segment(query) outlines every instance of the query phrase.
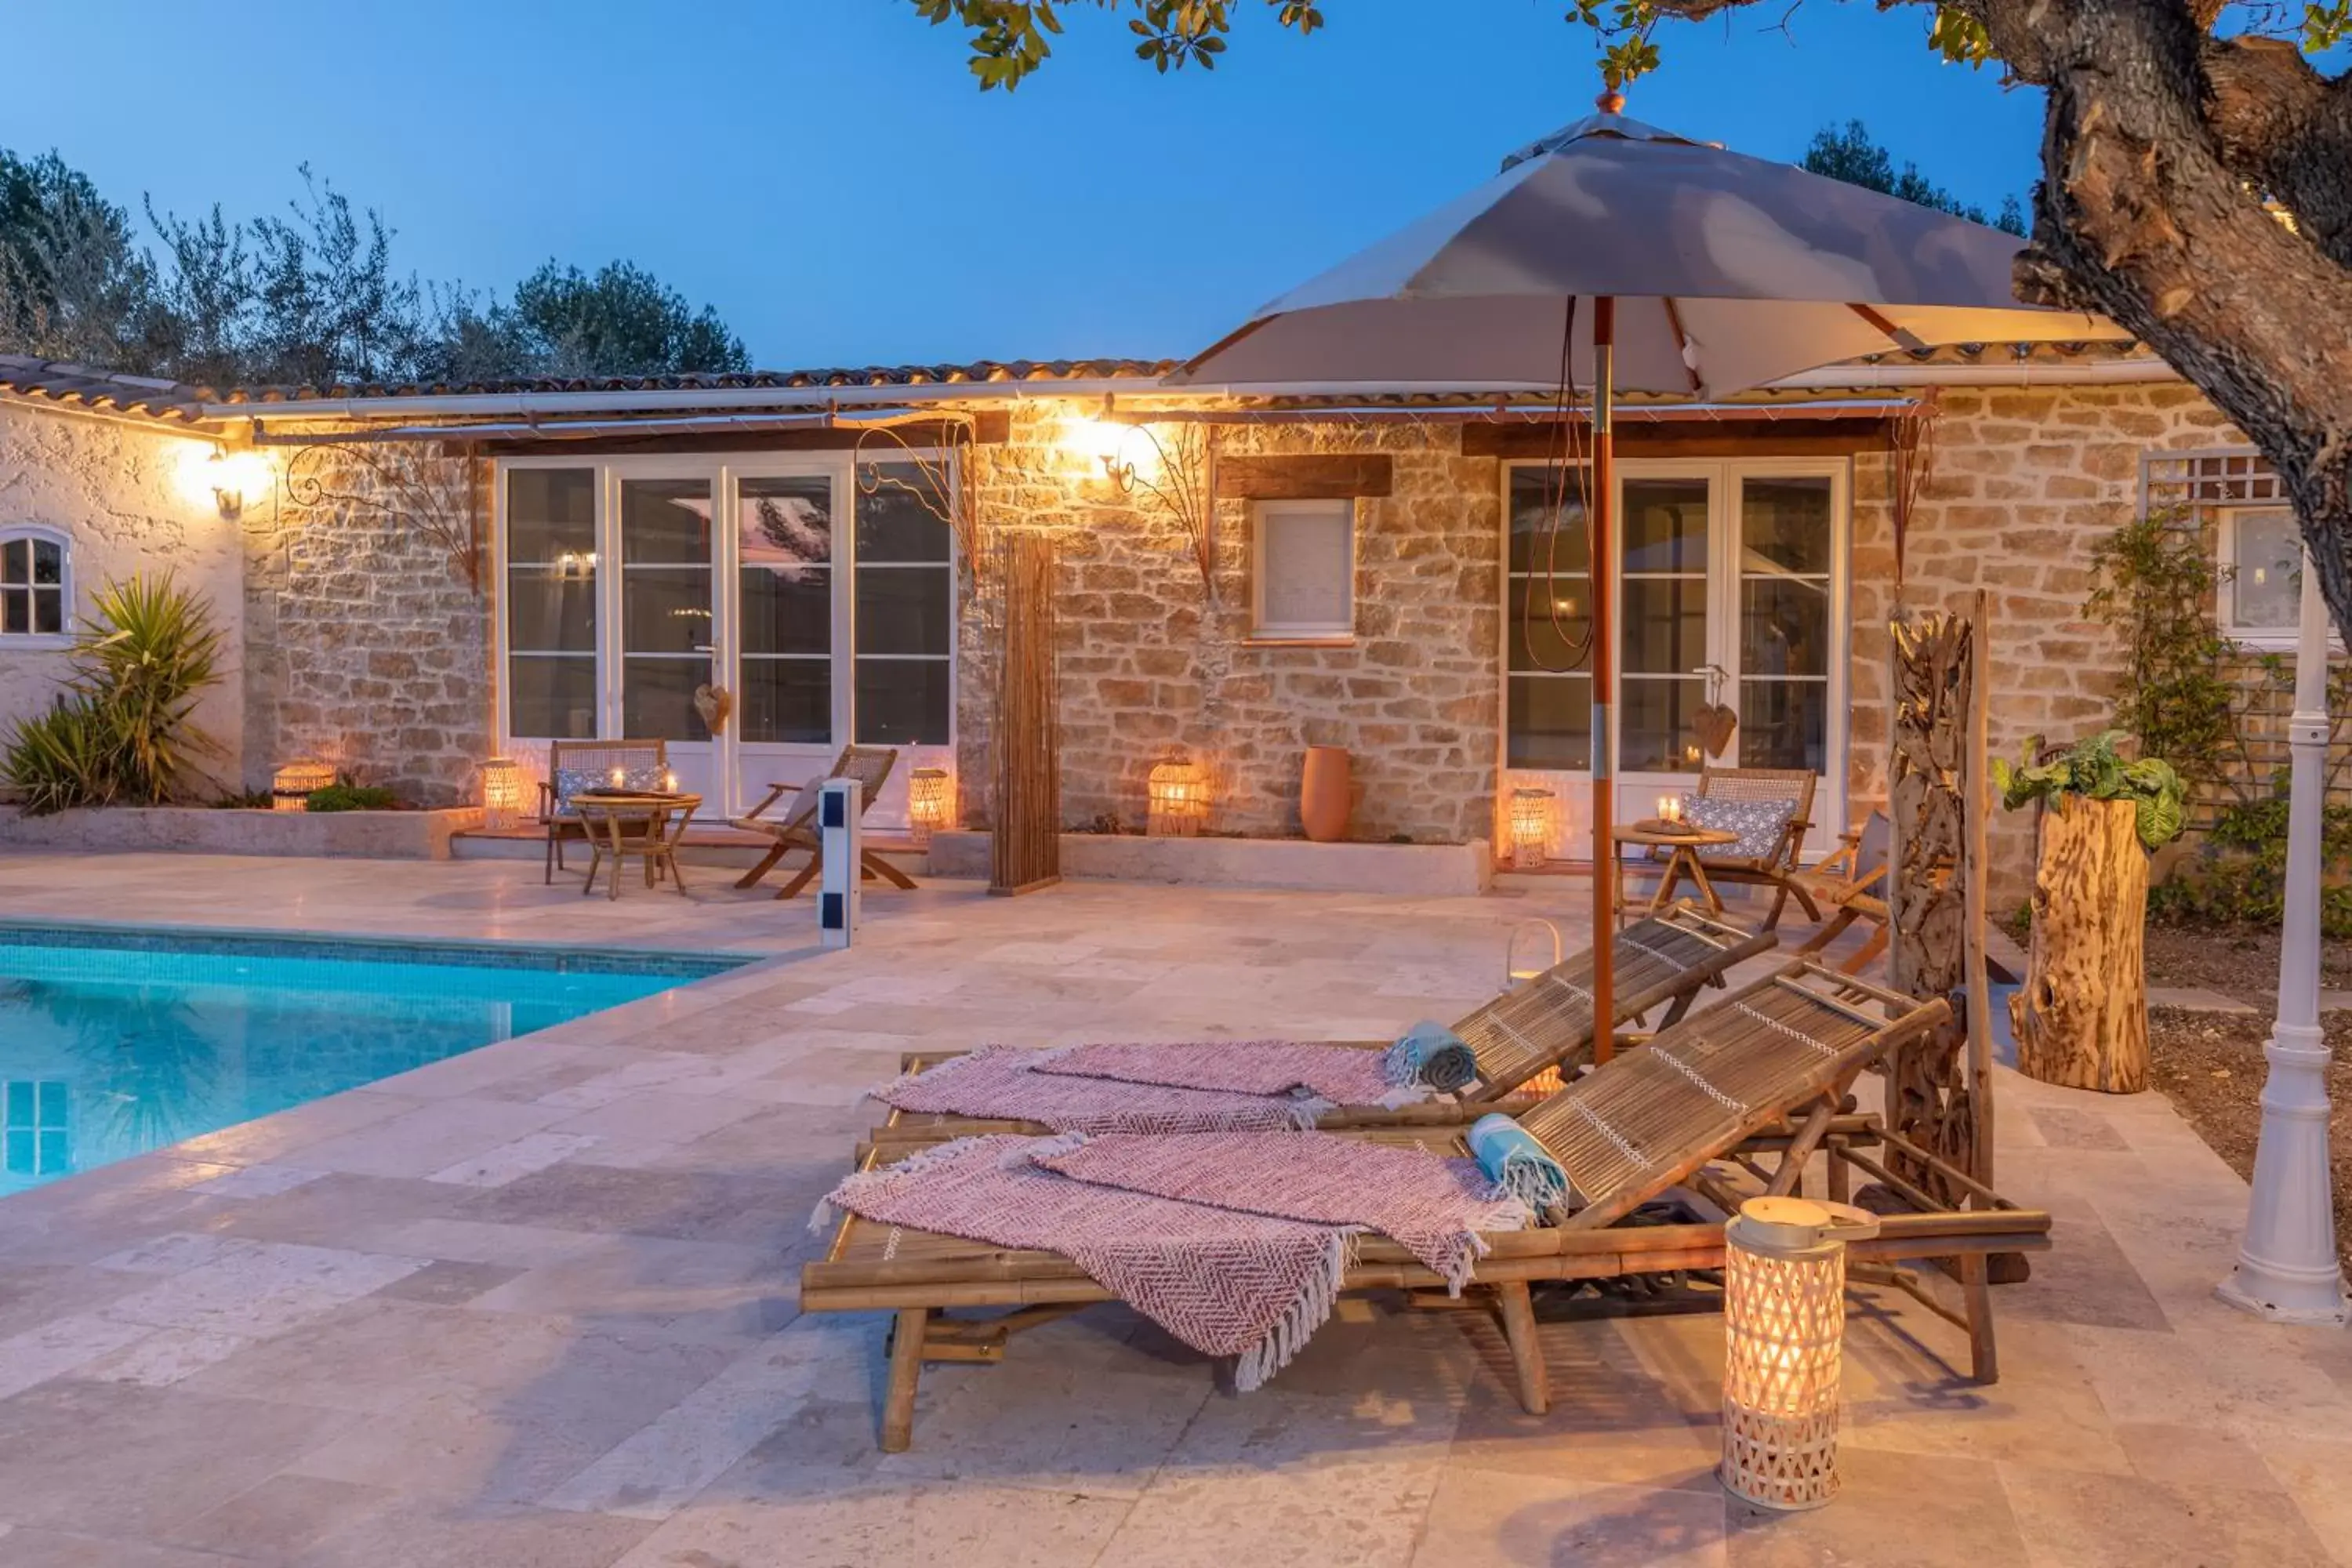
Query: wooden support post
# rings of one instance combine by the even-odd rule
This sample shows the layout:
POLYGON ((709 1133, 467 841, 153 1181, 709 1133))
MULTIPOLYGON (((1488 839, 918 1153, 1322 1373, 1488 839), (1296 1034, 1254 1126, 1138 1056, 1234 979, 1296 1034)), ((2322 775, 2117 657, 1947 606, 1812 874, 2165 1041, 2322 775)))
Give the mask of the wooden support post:
POLYGON ((1060 880, 1058 852, 1059 809, 1055 552, 1051 537, 1035 531, 1003 534, 995 555, 995 574, 1002 626, 991 750, 992 763, 991 894, 1012 895, 1047 887, 1060 880))
POLYGON ((1523 1279, 1501 1280, 1495 1286, 1499 1314, 1517 1374, 1521 1403, 1530 1414, 1542 1415, 1549 1413, 1549 1377, 1538 1335, 1528 1285, 1523 1279))
POLYGON ((883 1413, 880 1447, 884 1452, 904 1452, 910 1447, 915 1399, 922 1364, 930 1310, 907 1307, 896 1312, 883 1413))
POLYGON ((1964 845, 1961 868, 1965 885, 1967 1023, 1967 1072, 1972 1119, 1969 1173, 1986 1187, 1994 1189, 1994 1108, 1990 1007, 1987 952, 1989 851, 1987 821, 1990 806, 1989 679, 1990 595, 1980 589, 1974 595, 1968 744, 1964 765, 1964 845))

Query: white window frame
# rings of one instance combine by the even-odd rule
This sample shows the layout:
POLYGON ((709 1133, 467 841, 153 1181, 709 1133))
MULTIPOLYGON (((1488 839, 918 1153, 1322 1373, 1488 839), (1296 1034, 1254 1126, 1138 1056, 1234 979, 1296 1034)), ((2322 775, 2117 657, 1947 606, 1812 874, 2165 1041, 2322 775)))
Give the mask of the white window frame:
POLYGON ((1355 500, 1348 498, 1261 500, 1252 505, 1250 642, 1341 646, 1351 645, 1356 639, 1358 517, 1355 500), (1266 619, 1265 605, 1267 542, 1273 524, 1286 517, 1339 518, 1346 523, 1347 567, 1345 574, 1347 604, 1344 618, 1329 622, 1273 624, 1266 619))
POLYGON ((2239 518, 2249 513, 2284 512, 2293 521, 2293 509, 2283 501, 2262 501, 2215 507, 2215 552, 2221 580, 2217 585, 2216 622, 2222 636, 2242 647, 2264 651, 2292 651, 2298 644, 2298 628, 2293 622, 2282 626, 2250 626, 2236 621, 2236 588, 2240 563, 2237 533, 2239 518))
POLYGON ((23 539, 57 544, 60 554, 60 631, 57 633, 30 632, 12 634, 0 629, 0 650, 52 650, 68 648, 73 645, 73 626, 77 611, 74 572, 74 550, 71 536, 58 528, 42 524, 0 525, 0 545, 23 539))

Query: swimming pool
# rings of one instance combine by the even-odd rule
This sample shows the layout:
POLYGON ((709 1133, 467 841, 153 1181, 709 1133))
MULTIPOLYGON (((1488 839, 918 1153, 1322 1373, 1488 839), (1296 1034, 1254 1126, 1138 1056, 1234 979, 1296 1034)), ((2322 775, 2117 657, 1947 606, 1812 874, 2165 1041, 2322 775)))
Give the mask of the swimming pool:
POLYGON ((442 943, 292 937, 273 933, 0 921, 0 1194, 15 1192, 707 977, 751 961, 745 955, 571 950, 503 943, 442 943))

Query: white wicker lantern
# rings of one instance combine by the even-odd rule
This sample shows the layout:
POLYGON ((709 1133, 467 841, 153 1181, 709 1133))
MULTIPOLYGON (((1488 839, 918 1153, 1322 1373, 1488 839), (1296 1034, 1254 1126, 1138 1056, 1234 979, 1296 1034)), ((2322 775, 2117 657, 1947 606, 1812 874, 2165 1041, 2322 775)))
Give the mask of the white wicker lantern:
POLYGON ((1513 789, 1509 813, 1511 864, 1516 870, 1538 868, 1547 860, 1555 833, 1556 794, 1548 788, 1523 787, 1513 789))
POLYGON ((494 756, 480 765, 485 829, 499 832, 515 826, 525 795, 523 770, 513 759, 494 756))
POLYGON ((1836 1465, 1846 1242, 1876 1234, 1877 1218, 1858 1208, 1795 1198, 1764 1197, 1748 1200, 1727 1226, 1724 1294, 1727 1352, 1722 1401, 1722 1456, 1717 1476, 1727 1490, 1748 1502, 1773 1510, 1796 1510, 1824 1506, 1839 1490, 1836 1465))
POLYGON ((911 838, 916 847, 928 847, 935 832, 950 826, 954 793, 952 776, 945 768, 919 766, 910 774, 908 814, 911 838))
POLYGON ((287 763, 275 770, 272 781, 272 808, 277 811, 296 812, 307 811, 309 795, 315 791, 332 785, 336 781, 335 770, 325 763, 305 760, 287 763))

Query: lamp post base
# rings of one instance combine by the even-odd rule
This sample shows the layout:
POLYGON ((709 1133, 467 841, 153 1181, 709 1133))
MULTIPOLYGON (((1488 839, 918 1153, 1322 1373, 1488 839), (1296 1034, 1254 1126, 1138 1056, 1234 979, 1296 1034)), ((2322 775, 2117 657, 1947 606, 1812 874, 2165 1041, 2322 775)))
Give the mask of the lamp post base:
POLYGON ((2269 1321, 2293 1326, 2343 1328, 2352 1321, 2352 1311, 2347 1311, 2341 1273, 2322 1277, 2299 1278, 2269 1266, 2251 1266, 2242 1260, 2233 1273, 2215 1289, 2217 1297, 2226 1303, 2269 1321))
POLYGON ((2251 1190, 2246 1230, 2234 1270, 2216 1289, 2221 1300, 2278 1323, 2343 1327, 2352 1320, 2336 1252, 2330 1177, 2330 1106, 2326 1086, 2330 1053, 2317 1026, 2280 1022, 2264 1049, 2270 1070, 2261 1099, 2263 1123, 2251 1190))

